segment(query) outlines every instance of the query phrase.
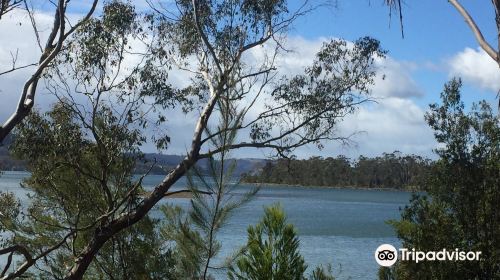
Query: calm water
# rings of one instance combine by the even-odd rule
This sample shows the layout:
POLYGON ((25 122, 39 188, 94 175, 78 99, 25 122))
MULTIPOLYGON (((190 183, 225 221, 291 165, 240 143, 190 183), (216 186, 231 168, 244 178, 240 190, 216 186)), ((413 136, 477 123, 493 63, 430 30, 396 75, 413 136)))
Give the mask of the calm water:
MULTIPOLYGON (((220 256, 227 256, 246 242, 246 230, 248 225, 256 223, 262 216, 264 206, 277 202, 281 203, 286 211, 290 222, 296 226, 300 235, 301 253, 311 268, 319 264, 332 264, 337 279, 376 279, 378 266, 373 257, 374 250, 382 243, 389 243, 398 247, 400 243, 394 234, 393 230, 384 222, 389 219, 397 219, 399 215, 399 209, 409 202, 410 193, 406 192, 371 190, 328 189, 324 188, 288 187, 275 187, 269 186, 261 189, 254 200, 236 211, 227 225, 217 237, 224 244, 220 256)), ((0 191, 14 191, 26 203, 25 191, 19 187, 19 182, 28 173, 14 172, 6 172, 0 176, 0 191)), ((145 185, 151 187, 160 182, 163 176, 147 176, 144 181, 145 185)), ((187 208, 189 204, 188 199, 170 199, 171 202, 187 208)), ((185 184, 185 180, 180 180, 173 189, 182 188, 185 184)), ((243 193, 249 186, 241 186, 236 193, 243 193)), ((153 211, 152 216, 160 217, 158 211, 153 211)))

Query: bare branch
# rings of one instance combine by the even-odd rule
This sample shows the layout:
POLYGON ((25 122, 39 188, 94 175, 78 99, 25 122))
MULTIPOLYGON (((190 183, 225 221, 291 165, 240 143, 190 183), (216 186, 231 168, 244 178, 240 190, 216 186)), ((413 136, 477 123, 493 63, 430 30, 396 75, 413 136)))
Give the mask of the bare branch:
MULTIPOLYGON (((178 194, 186 193, 190 193, 194 192, 191 190, 187 190, 187 189, 185 190, 181 190, 177 191, 167 192, 165 195, 165 197, 174 196, 178 194)), ((211 192, 198 190, 197 190, 198 193, 209 195, 214 193, 211 192)))
POLYGON ((9 0, 0 0, 0 19, 7 13, 18 7, 24 0, 13 0, 15 1, 9 0))
POLYGON ((0 71, 0 76, 6 74, 22 69, 38 65, 36 63, 32 63, 30 64, 25 65, 16 67, 14 63, 12 67, 12 68, 8 70, 1 72, 0 71))
POLYGON ((43 52, 43 48, 41 44, 40 34, 39 33, 35 18, 34 11, 33 9, 28 6, 28 1, 24 1, 26 11, 27 11, 35 36, 37 44, 41 52, 43 52))
POLYGON ((63 237, 61 241, 50 247, 34 258, 30 255, 26 248, 20 245, 15 245, 6 249, 0 250, 0 255, 4 254, 3 251, 11 249, 11 250, 18 251, 24 255, 26 260, 16 271, 5 276, 0 280, 8 280, 17 278, 23 274, 40 259, 46 256, 63 245, 70 236, 74 234, 74 231, 71 231, 63 237))
POLYGON ((499 57, 497 52, 493 48, 485 39, 482 34, 479 28, 476 24, 474 20, 461 4, 460 4, 458 0, 448 0, 462 16, 467 24, 468 24, 481 48, 492 58, 498 63, 500 63, 499 57))

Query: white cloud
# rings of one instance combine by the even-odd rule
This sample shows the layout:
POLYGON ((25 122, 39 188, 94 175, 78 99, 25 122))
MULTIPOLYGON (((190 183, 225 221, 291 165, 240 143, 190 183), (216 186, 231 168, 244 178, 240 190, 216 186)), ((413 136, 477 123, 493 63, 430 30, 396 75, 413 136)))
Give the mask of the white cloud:
MULTIPOLYGON (((411 77, 412 72, 417 69, 417 64, 404 61, 398 61, 388 56, 384 59, 380 58, 376 58, 375 65, 379 70, 372 91, 374 97, 399 97, 403 98, 418 97, 422 96, 423 92, 421 89, 411 77)), ((286 44, 287 48, 291 51, 279 57, 276 62, 277 66, 281 74, 292 75, 301 74, 306 67, 310 65, 315 58, 315 54, 319 51, 323 44, 331 39, 322 37, 314 40, 307 40, 302 37, 293 36, 287 39, 286 44)), ((265 52, 272 50, 272 46, 267 46, 253 49, 250 54, 251 58, 246 59, 253 61, 263 61, 265 52)), ((353 45, 349 41, 348 45, 353 45)))
POLYGON ((449 64, 449 68, 450 76, 458 76, 469 82, 473 83, 481 88, 492 91, 496 93, 500 90, 500 70, 498 64, 481 49, 479 48, 475 50, 470 48, 466 48, 461 52, 460 52, 450 59, 449 64))
POLYGON ((352 158, 356 158, 360 155, 371 156, 377 156, 384 152, 390 152, 398 150, 404 153, 421 155, 429 157, 433 157, 432 149, 436 148, 436 141, 434 140, 433 133, 424 120, 424 110, 417 105, 411 100, 395 97, 381 99, 377 104, 366 104, 360 107, 356 113, 347 117, 339 126, 339 133, 342 135, 349 135, 357 133, 350 139, 354 141, 354 145, 343 146, 339 143, 333 142, 325 143, 325 148, 321 151, 310 148, 302 148, 297 151, 298 157, 308 157, 312 154, 319 155, 326 157, 342 154, 352 158))
POLYGON ((383 59, 377 59, 376 63, 380 70, 375 80, 375 84, 373 87, 373 95, 376 97, 399 97, 403 98, 416 97, 420 97, 424 95, 421 89, 411 77, 411 73, 416 67, 413 63, 397 61, 390 57, 383 59))
POLYGON ((391 97, 380 101, 376 106, 363 106, 358 113, 350 117, 341 127, 345 130, 356 130, 367 132, 358 136, 358 141, 362 154, 379 154, 384 151, 389 152, 395 150, 399 150, 406 153, 415 153, 419 154, 423 153, 430 154, 431 150, 435 146, 435 141, 431 130, 426 123, 424 119, 424 110, 417 105, 411 100, 394 97, 391 97))

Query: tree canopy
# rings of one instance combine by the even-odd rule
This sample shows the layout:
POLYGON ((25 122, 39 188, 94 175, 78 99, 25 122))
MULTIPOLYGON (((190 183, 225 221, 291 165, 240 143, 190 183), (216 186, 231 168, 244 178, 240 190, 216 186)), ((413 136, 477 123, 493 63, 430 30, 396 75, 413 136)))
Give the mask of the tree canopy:
POLYGON ((443 104, 432 104, 426 116, 426 120, 435 132, 436 139, 443 146, 435 151, 440 157, 433 168, 428 181, 429 188, 426 195, 416 195, 402 213, 400 221, 391 221, 405 248, 415 248, 422 251, 433 251, 444 248, 451 249, 457 248, 464 251, 481 251, 481 261, 459 262, 400 262, 387 277, 387 271, 381 272, 382 276, 392 279, 450 279, 454 278, 477 279, 495 279, 500 277, 499 257, 500 239, 500 216, 497 210, 500 200, 500 125, 489 104, 484 101, 473 105, 472 110, 467 112, 461 98, 461 81, 456 78, 446 84, 441 96, 443 104))
POLYGON ((432 166, 432 161, 416 155, 404 155, 397 151, 392 153, 386 153, 381 156, 372 158, 360 156, 355 162, 343 156, 332 158, 313 157, 304 160, 294 159, 282 159, 274 161, 268 161, 265 166, 255 171, 243 175, 243 181, 250 183, 264 183, 311 186, 350 187, 377 188, 391 188, 402 189, 425 190, 425 182, 432 166))

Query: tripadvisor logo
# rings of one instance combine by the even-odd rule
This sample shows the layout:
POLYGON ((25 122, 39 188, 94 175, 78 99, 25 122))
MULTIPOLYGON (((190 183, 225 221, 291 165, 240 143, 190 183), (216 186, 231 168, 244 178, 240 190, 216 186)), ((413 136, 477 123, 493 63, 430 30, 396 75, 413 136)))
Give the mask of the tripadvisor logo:
POLYGON ((379 246, 375 252, 375 259, 380 266, 389 267, 393 265, 397 260, 398 256, 397 258, 398 253, 395 247, 389 244, 383 244, 379 246))
MULTIPOLYGON (((443 249, 439 251, 427 251, 429 252, 418 251, 414 249, 410 250, 405 248, 399 248, 400 261, 412 261, 416 263, 423 261, 479 261, 481 253, 480 251, 459 251, 459 249, 451 250, 443 249)), ((381 244, 375 252, 375 259, 380 266, 389 267, 395 264, 398 258, 398 250, 393 246, 389 244, 381 244)))

